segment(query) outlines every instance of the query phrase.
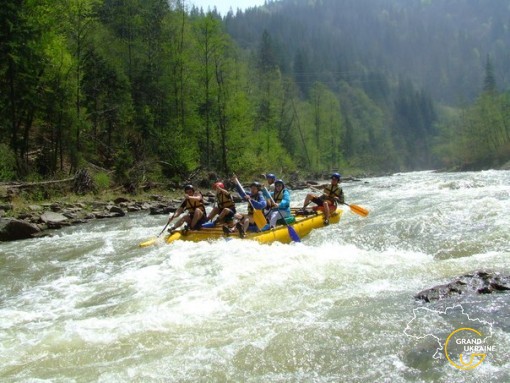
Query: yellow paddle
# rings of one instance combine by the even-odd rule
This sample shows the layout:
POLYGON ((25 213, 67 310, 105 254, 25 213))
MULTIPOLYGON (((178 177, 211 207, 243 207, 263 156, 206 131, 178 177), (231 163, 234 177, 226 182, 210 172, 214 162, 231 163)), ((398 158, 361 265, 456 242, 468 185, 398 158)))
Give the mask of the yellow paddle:
POLYGON ((368 210, 360 206, 352 204, 343 203, 343 205, 349 206, 352 212, 361 216, 364 217, 368 216, 369 212, 368 210))
MULTIPOLYGON (((254 208, 252 203, 249 199, 248 201, 251 206, 253 210, 253 218, 255 223, 259 230, 263 228, 267 223, 266 219, 262 211, 254 208)), ((233 177, 238 186, 241 191, 244 190, 237 177, 233 177)), ((245 194, 241 196, 244 197, 245 194)))

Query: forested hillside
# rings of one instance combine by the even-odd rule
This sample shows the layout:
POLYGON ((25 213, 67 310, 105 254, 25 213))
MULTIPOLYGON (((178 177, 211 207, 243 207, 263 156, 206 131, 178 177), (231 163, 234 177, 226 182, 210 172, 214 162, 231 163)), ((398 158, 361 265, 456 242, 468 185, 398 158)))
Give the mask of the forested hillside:
POLYGON ((487 54, 491 57, 497 82, 503 90, 510 88, 510 3, 504 1, 478 0, 269 0, 266 8, 253 8, 243 14, 229 15, 226 20, 227 30, 243 48, 256 49, 262 31, 267 30, 278 48, 281 68, 286 72, 294 71, 296 81, 303 83, 302 88, 307 88, 315 81, 327 82, 334 87, 340 79, 352 82, 372 82, 377 79, 367 78, 367 73, 374 71, 384 75, 387 81, 395 83, 400 75, 411 80, 417 87, 422 88, 438 102, 456 105, 474 100, 481 91, 487 54), (295 68, 296 60, 305 67, 295 68))
POLYGON ((182 1, 145 0, 5 0, 0 13, 0 180, 57 177, 84 167, 103 168, 102 181, 133 185, 149 180, 179 180, 198 168, 224 174, 235 172, 248 175, 269 170, 287 175, 294 171, 321 172, 336 169, 352 172, 387 172, 447 166, 495 166, 509 160, 510 20, 505 2, 474 0, 429 1, 395 0, 270 0, 266 6, 221 17, 214 12, 206 14, 182 1))

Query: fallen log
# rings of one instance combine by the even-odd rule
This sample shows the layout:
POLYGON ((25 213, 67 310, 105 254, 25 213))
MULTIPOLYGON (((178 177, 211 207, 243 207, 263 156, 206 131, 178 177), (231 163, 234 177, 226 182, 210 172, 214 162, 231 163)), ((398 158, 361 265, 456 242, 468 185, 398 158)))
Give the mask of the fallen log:
POLYGON ((19 183, 21 182, 15 183, 0 183, 0 187, 3 187, 7 189, 11 189, 16 188, 20 189, 34 187, 39 186, 43 186, 47 185, 65 183, 70 182, 75 180, 75 176, 68 178, 60 180, 54 180, 35 182, 19 183))

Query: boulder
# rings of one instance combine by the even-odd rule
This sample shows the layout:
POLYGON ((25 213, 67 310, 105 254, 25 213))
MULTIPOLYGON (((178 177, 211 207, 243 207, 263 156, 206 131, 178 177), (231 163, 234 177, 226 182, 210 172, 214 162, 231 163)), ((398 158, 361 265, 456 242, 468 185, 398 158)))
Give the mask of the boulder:
POLYGON ((0 241, 10 241, 31 238, 42 230, 36 225, 22 220, 12 219, 0 219, 0 241))
POLYGON ((473 294, 490 294, 490 293, 506 291, 510 290, 510 275, 502 275, 497 272, 476 271, 475 273, 463 275, 446 284, 436 286, 422 291, 415 295, 415 299, 427 302, 436 301, 445 299, 460 295, 473 294))
POLYGON ((63 214, 50 211, 46 211, 40 216, 40 220, 45 223, 60 223, 68 220, 68 217, 67 217, 63 214))
POLYGON ((110 213, 114 214, 114 216, 118 217, 122 217, 126 215, 125 211, 120 207, 116 206, 112 206, 109 210, 110 213))

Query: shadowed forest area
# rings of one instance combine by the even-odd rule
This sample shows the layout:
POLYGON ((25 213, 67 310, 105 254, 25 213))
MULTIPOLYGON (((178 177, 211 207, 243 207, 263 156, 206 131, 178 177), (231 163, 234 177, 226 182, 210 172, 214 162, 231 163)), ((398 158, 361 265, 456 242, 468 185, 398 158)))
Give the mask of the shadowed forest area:
POLYGON ((379 173, 437 168, 460 169, 480 169, 504 166, 510 159, 510 5, 503 1, 475 0, 282 0, 222 17, 217 13, 191 7, 186 1, 146 0, 5 0, 0 13, 0 181, 64 178, 83 168, 93 169, 97 188, 128 184, 131 189, 145 182, 178 181, 199 170, 224 175, 233 172, 246 176, 270 170, 285 175, 319 173, 336 169, 353 174, 379 173))

